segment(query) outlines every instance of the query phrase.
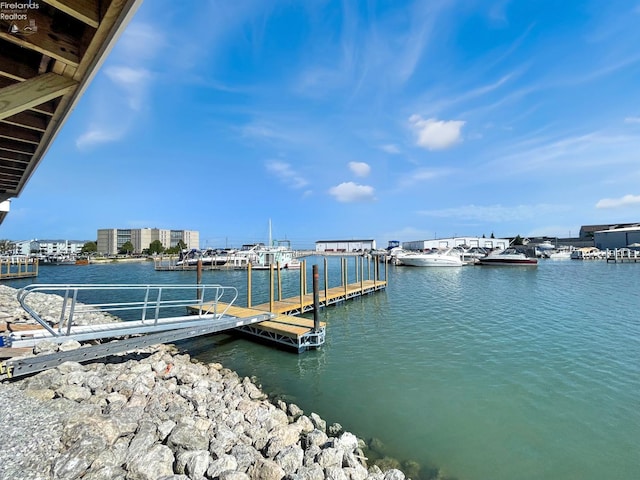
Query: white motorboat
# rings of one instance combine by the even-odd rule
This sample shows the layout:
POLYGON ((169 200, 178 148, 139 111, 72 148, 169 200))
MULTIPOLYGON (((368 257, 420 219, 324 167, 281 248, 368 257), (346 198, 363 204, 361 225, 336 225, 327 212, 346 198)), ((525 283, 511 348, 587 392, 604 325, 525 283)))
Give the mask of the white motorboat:
POLYGON ((452 249, 449 249, 444 251, 438 251, 422 253, 406 253, 398 258, 402 265, 422 267, 452 267, 463 266, 463 262, 460 253, 452 249))
POLYGON ((546 240, 536 245, 536 248, 541 251, 545 251, 552 250, 556 249, 556 246, 553 245, 550 240, 546 240))
POLYGON ((570 247, 561 247, 557 249, 549 252, 548 253, 547 258, 555 260, 560 260, 571 259, 571 254, 574 248, 570 247))
POLYGON ((537 258, 525 255, 526 253, 513 247, 510 247, 503 250, 495 250, 484 257, 478 260, 478 265, 514 266, 536 266, 538 262, 537 258))

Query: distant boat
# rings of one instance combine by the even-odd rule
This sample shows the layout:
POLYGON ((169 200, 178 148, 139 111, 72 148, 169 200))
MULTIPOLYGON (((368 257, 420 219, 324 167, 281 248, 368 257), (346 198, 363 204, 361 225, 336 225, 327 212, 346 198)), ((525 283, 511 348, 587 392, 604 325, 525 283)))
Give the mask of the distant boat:
POLYGON ((548 240, 546 240, 541 243, 536 245, 536 248, 539 250, 543 251, 550 250, 554 250, 556 247, 548 240))
POLYGON ((556 250, 551 251, 547 253, 547 258, 555 260, 571 259, 571 254, 573 250, 573 247, 561 247, 556 250))
POLYGON ((300 269, 301 267, 301 263, 298 259, 294 258, 286 264, 285 268, 290 269, 300 269))
POLYGON ((534 257, 527 256, 525 252, 512 247, 508 248, 503 250, 496 250, 490 253, 486 256, 478 260, 478 265, 513 266, 537 266, 538 260, 534 257))
POLYGON ((398 257, 401 265, 420 267, 454 267, 463 266, 463 262, 460 254, 456 251, 452 249, 447 249, 449 250, 422 253, 416 252, 417 253, 410 252, 403 254, 398 257))

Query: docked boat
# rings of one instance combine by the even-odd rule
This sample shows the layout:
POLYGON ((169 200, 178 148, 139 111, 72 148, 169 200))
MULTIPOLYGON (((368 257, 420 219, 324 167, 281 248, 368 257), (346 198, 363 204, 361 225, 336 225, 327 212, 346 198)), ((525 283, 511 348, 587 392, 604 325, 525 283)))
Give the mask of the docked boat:
POLYGON ((571 259, 571 256, 573 249, 572 247, 561 247, 557 249, 549 252, 546 258, 556 260, 560 260, 571 259))
POLYGON ((570 258, 573 259, 583 260, 588 259, 606 259, 606 253, 595 247, 583 247, 575 250, 571 253, 570 258))
POLYGON ((528 256, 525 251, 512 247, 510 247, 503 250, 495 250, 477 261, 479 265, 511 266, 536 266, 538 262, 537 258, 528 256))
POLYGON ((435 251, 423 253, 416 252, 416 253, 411 252, 403 254, 399 258, 402 265, 421 267, 454 267, 463 266, 463 262, 460 254, 452 248, 444 251, 435 251))

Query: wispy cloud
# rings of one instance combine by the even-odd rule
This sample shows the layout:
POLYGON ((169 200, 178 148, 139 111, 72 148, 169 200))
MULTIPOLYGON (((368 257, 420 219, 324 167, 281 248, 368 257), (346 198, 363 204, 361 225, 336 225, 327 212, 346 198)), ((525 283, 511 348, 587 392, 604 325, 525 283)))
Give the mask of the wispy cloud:
POLYGON ((124 129, 119 129, 115 128, 115 125, 91 125, 89 129, 79 136, 76 140, 76 145, 78 149, 83 150, 87 149, 99 144, 107 143, 118 140, 124 136, 124 129))
POLYGON ((432 118, 424 120, 419 115, 415 114, 409 118, 409 122, 417 137, 416 142, 418 146, 432 150, 441 150, 449 148, 461 141, 461 130, 465 123, 464 121, 458 121, 454 120, 450 121, 437 120, 432 118))
POLYGON ((401 153, 400 149, 397 145, 393 144, 387 144, 379 146, 381 147, 379 148, 387 153, 396 155, 397 154, 401 153))
POLYGON ((427 216, 442 218, 452 218, 488 222, 508 222, 536 218, 546 212, 550 212, 557 213, 558 206, 546 204, 509 206, 495 205, 483 206, 471 204, 463 206, 450 208, 430 210, 421 210, 416 213, 427 216))
POLYGON ((93 110, 89 127, 76 140, 77 149, 85 150, 103 144, 117 141, 125 137, 129 130, 136 124, 135 120, 148 102, 148 92, 154 76, 147 66, 161 49, 164 42, 163 36, 151 25, 133 21, 125 31, 115 49, 110 64, 103 70, 107 81, 100 83, 93 97, 93 110), (108 95, 103 92, 108 91, 108 95))
MULTIPOLYGON (((301 189, 308 185, 309 183, 302 175, 293 169, 291 165, 285 162, 277 161, 269 161, 266 165, 267 170, 281 181, 286 184, 295 189, 301 189)), ((310 193, 306 192, 307 196, 310 193)))
POLYGON ((134 68, 126 66, 115 66, 106 69, 105 73, 114 84, 126 92, 128 100, 128 105, 132 110, 137 111, 142 107, 143 99, 149 82, 151 78, 151 73, 147 70, 143 68, 134 68))
POLYGON ((595 207, 599 209, 612 209, 626 207, 640 204, 640 195, 635 195, 627 194, 622 197, 618 198, 605 198, 600 200, 596 203, 595 207))
POLYGON ((349 168, 353 174, 359 177, 365 177, 369 175, 371 171, 371 167, 367 163, 361 162, 349 162, 349 168))
POLYGON ((640 123, 640 117, 626 117, 624 121, 626 123, 632 124, 636 124, 640 123))
POLYGON ((401 176, 398 182, 398 187, 401 189, 406 189, 420 183, 430 181, 453 174, 453 170, 449 169, 438 169, 420 168, 407 172, 405 175, 401 176))
POLYGON ((375 200, 375 193, 374 188, 370 186, 357 184, 353 182, 344 182, 329 189, 329 194, 333 196, 338 201, 343 203, 360 202, 370 202, 375 200))

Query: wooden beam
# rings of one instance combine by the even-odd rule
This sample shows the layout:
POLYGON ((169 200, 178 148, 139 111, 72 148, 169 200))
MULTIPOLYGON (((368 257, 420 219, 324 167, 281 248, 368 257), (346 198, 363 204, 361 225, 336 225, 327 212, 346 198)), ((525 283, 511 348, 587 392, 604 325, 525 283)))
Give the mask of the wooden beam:
POLYGON ((33 66, 28 64, 22 59, 18 60, 10 56, 6 55, 6 52, 0 50, 0 73, 4 76, 17 81, 22 81, 35 76, 38 74, 37 69, 33 66))
POLYGON ((77 67, 80 61, 81 53, 79 50, 78 39, 81 35, 75 37, 60 28, 60 26, 54 23, 54 18, 44 13, 44 9, 40 10, 30 10, 28 15, 30 20, 34 20, 37 27, 37 31, 25 37, 21 37, 10 33, 11 22, 4 20, 0 20, 0 38, 28 49, 37 51, 50 57, 64 61, 77 67))
POLYGON ((25 111, 0 120, 0 123, 3 123, 20 127, 27 128, 40 132, 44 132, 47 127, 47 122, 48 118, 30 111, 25 111))
POLYGON ((0 125, 0 138, 12 139, 23 142, 30 143, 37 145, 39 144, 42 135, 32 130, 26 129, 19 127, 7 125, 0 125))
MULTIPOLYGON (((19 180, 22 176, 21 174, 17 173, 12 173, 1 171, 0 170, 0 179, 13 182, 19 181, 19 180)), ((1 170, 1 166, 0 169, 1 170)))
POLYGON ((27 154, 22 154, 5 150, 0 149, 0 156, 1 164, 7 166, 14 168, 24 169, 24 166, 28 164, 31 160, 32 156, 27 154))
POLYGON ((39 114, 42 114, 52 118, 56 110, 58 102, 58 98, 52 100, 30 108, 30 109, 39 114))
POLYGON ((34 145, 30 144, 2 138, 0 138, 0 150, 6 150, 12 152, 31 155, 35 153, 36 148, 34 145))
POLYGON ((97 0, 41 0, 44 2, 94 28, 99 27, 99 19, 98 4, 97 0))
POLYGON ((77 82, 71 79, 50 72, 17 84, 11 85, 0 90, 0 120, 41 104, 63 95, 67 93, 77 86, 77 82))

